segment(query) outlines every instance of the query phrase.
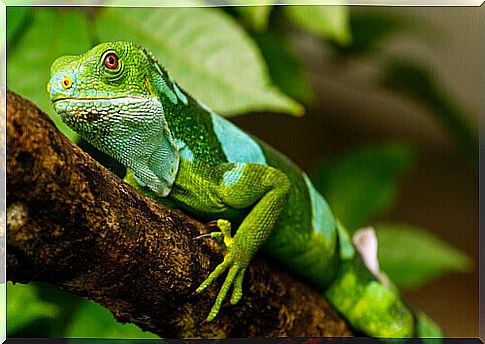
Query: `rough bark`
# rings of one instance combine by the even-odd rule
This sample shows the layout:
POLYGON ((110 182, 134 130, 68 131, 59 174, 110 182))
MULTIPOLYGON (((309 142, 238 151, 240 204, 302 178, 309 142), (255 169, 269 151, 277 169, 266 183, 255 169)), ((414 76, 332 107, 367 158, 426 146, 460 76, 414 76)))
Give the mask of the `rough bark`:
POLYGON ((254 259, 246 275, 244 286, 245 294, 238 305, 232 306, 226 301, 215 321, 208 323, 204 320, 214 302, 220 283, 212 287, 205 294, 199 295, 193 291, 223 258, 211 240, 193 240, 198 234, 207 232, 206 227, 177 210, 166 208, 143 195, 125 183, 82 151, 57 130, 49 118, 26 99, 9 92, 7 98, 7 279, 16 282, 42 281, 51 283, 61 289, 92 299, 110 310, 119 321, 135 323, 143 329, 165 337, 345 336, 352 335, 347 325, 320 295, 273 264, 258 257, 254 259))

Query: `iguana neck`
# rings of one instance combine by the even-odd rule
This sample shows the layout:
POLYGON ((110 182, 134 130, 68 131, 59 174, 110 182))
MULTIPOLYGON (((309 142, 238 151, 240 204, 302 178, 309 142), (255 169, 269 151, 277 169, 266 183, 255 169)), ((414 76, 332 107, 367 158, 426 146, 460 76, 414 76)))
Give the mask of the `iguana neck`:
POLYGON ((192 158, 199 162, 218 163, 227 161, 220 143, 214 131, 213 126, 211 110, 206 107, 193 98, 180 87, 176 83, 158 63, 152 58, 154 68, 153 73, 153 83, 156 87, 157 95, 163 107, 165 117, 170 131, 178 147, 182 152, 182 156, 186 158, 192 158))

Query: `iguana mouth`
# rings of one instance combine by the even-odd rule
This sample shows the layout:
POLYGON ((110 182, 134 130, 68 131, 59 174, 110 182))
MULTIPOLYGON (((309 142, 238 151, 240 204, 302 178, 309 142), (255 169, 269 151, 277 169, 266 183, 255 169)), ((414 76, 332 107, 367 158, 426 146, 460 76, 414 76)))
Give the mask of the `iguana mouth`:
POLYGON ((85 101, 104 101, 108 100, 109 101, 116 100, 120 100, 124 99, 129 100, 140 100, 144 99, 142 97, 132 96, 129 96, 125 97, 110 97, 112 98, 104 97, 98 97, 94 98, 86 97, 62 97, 51 100, 51 104, 53 104, 60 101, 71 100, 84 102, 85 101))

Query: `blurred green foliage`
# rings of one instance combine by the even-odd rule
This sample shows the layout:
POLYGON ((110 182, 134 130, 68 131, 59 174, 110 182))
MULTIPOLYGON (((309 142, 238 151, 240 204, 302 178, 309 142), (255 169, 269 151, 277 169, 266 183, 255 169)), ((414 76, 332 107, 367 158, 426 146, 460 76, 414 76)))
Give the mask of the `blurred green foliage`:
POLYGON ((66 328, 64 333, 64 337, 78 338, 83 337, 114 338, 141 338, 146 339, 159 337, 150 332, 143 332, 135 324, 122 324, 114 321, 113 315, 108 310, 97 304, 91 301, 86 301, 79 306, 71 321, 66 328))
POLYGON ((7 332, 9 337, 63 337, 88 338, 92 337, 107 338, 160 338, 152 333, 142 331, 134 324, 122 324, 117 322, 109 311, 95 303, 56 289, 52 286, 43 283, 15 284, 8 282, 7 287, 7 332))
POLYGON ((235 8, 243 18, 243 22, 248 25, 257 32, 262 32, 266 30, 268 26, 269 18, 271 12, 273 8, 272 3, 274 2, 271 0, 256 1, 244 0, 232 0, 229 2, 233 5, 243 5, 241 6, 236 6, 235 8), (255 4, 260 6, 254 6, 255 4))
POLYGON ((378 12, 372 12, 360 13, 352 13, 349 19, 349 29, 352 40, 351 44, 343 45, 337 43, 333 46, 339 52, 339 57, 360 56, 378 52, 381 45, 385 43, 385 39, 393 35, 410 27, 405 17, 397 15, 391 15, 388 13, 384 15, 378 12))
MULTIPOLYGON (((31 100, 50 115, 60 130, 121 176, 123 168, 91 147, 63 124, 51 109, 46 90, 50 65, 59 56, 82 53, 97 43, 110 40, 131 40, 149 49, 183 87, 196 97, 224 115, 271 111, 300 115, 313 98, 313 91, 307 76, 307 67, 288 37, 292 29, 308 33, 322 40, 324 46, 334 48, 336 59, 349 61, 363 54, 375 54, 388 37, 407 28, 405 19, 369 14, 352 14, 346 6, 260 6, 254 7, 206 8, 77 8, 7 7, 8 87, 31 100)), ((314 174, 316 184, 328 200, 334 211, 351 230, 369 224, 392 207, 399 188, 399 178, 413 165, 416 147, 406 143, 387 143, 362 147, 326 162, 314 174)), ((60 337, 157 338, 131 325, 120 325, 107 310, 91 302, 40 283, 26 285, 8 285, 8 336, 60 337)), ((381 266, 400 286, 416 287, 448 271, 464 271, 471 266, 470 259, 432 235, 408 225, 389 225, 378 226, 381 266)), ((471 135, 464 115, 450 96, 429 79, 429 71, 387 61, 383 70, 384 85, 416 100, 438 114, 437 118, 445 123, 459 141, 471 135), (420 88, 414 88, 415 83, 420 83, 420 88)), ((184 4, 201 5, 203 1, 189 0, 184 4)), ((470 141, 464 149, 472 150, 474 142, 470 141)), ((240 4, 241 0, 230 0, 229 4, 240 4)))
POLYGON ((11 282, 8 282, 7 287, 7 296, 8 332, 9 336, 13 333, 20 330, 31 322, 41 318, 46 318, 54 320, 57 318, 59 311, 58 305, 43 300, 39 297, 37 289, 32 285, 23 285, 19 284, 14 286, 11 282))
MULTIPOLYGON (((286 8, 287 16, 304 29, 317 35, 325 39, 333 40, 343 46, 349 45, 352 39, 348 23, 348 8, 341 6, 287 6, 286 8)), ((306 1, 306 3, 313 3, 317 4, 321 2, 313 0, 311 1, 306 1)))
MULTIPOLYGON (((357 148, 327 161, 317 169, 314 179, 316 187, 324 194, 335 215, 342 220, 351 232, 363 227, 372 225, 374 220, 393 207, 398 191, 400 177, 412 166, 415 160, 415 148, 408 144, 399 142, 357 148)), ((404 288, 417 288, 447 272, 468 272, 472 265, 470 258, 432 234, 408 224, 382 224, 375 226, 379 244, 379 259, 381 267, 398 286, 404 288)))
POLYGON ((219 9, 207 8, 166 8, 155 11, 150 8, 134 8, 127 11, 122 8, 106 8, 98 13, 95 18, 97 36, 101 41, 116 40, 127 40, 136 42, 147 48, 156 56, 179 83, 197 98, 224 115, 266 110, 280 112, 287 112, 297 115, 302 114, 303 108, 296 102, 281 92, 271 84, 264 62, 255 44, 231 17, 219 9))
POLYGON ((400 34, 406 34, 430 43, 443 40, 440 32, 430 23, 422 21, 421 26, 417 26, 415 20, 398 12, 391 14, 378 11, 355 11, 349 18, 348 24, 352 39, 352 44, 344 45, 335 40, 332 45, 336 54, 334 58, 337 63, 346 62, 350 63, 354 60, 369 57, 376 59, 381 67, 376 83, 395 92, 399 95, 413 100, 419 105, 427 109, 451 136, 460 150, 470 161, 474 169, 478 158, 478 133, 470 115, 463 108, 449 91, 445 89, 430 66, 405 56, 397 56, 384 50, 387 41, 400 34), (422 27, 426 27, 427 35, 422 34, 422 27))
POLYGON ((7 20, 13 22, 14 26, 7 25, 8 48, 7 83, 8 88, 30 98, 40 109, 49 114, 59 129, 71 139, 75 139, 77 135, 60 120, 51 107, 46 88, 49 78, 50 66, 59 55, 60 50, 66 55, 79 53, 91 47, 91 42, 88 23, 83 12, 79 10, 61 10, 46 8, 30 9, 26 12, 23 7, 7 7, 7 20), (53 27, 64 28, 57 33, 53 35, 53 27))
POLYGON ((468 272, 472 266, 472 260, 467 256, 442 240, 436 236, 422 229, 406 224, 379 224, 375 226, 376 232, 379 244, 379 259, 381 269, 386 272, 393 282, 402 287, 411 288, 418 288, 427 282, 436 278, 447 272, 468 272))
POLYGON ((404 60, 399 60, 388 63, 383 71, 383 85, 420 103, 433 113, 437 119, 449 133, 453 136, 462 153, 465 153, 472 162, 476 162, 478 158, 478 132, 468 120, 468 115, 457 103, 453 98, 436 80, 436 76, 428 69, 424 66, 415 62, 411 62, 404 60))
POLYGON ((344 221, 345 225, 352 231, 369 224, 370 220, 389 209, 395 200, 398 192, 398 181, 401 174, 410 167, 414 160, 415 151, 411 144, 402 143, 391 143, 359 148, 326 161, 316 172, 314 181, 317 188, 324 194, 336 216, 344 221))
POLYGON ((8 24, 8 28, 6 33, 8 42, 14 42, 17 40, 17 36, 21 31, 21 29, 25 26, 26 22, 29 18, 30 11, 28 7, 9 7, 8 24))
POLYGON ((302 63, 290 43, 280 32, 273 30, 269 30, 265 32, 256 32, 251 35, 258 44, 265 59, 268 63, 268 71, 274 83, 287 94, 301 102, 307 104, 311 102, 313 98, 313 91, 302 63))

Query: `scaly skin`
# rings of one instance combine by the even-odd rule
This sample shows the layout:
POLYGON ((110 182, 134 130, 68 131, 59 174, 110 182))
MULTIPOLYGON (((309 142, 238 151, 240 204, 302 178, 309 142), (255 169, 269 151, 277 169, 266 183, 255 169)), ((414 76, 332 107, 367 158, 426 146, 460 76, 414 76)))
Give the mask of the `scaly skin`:
POLYGON ((227 294, 232 286, 231 304, 236 304, 241 297, 244 274, 253 256, 259 249, 280 262, 323 293, 354 328, 368 335, 384 337, 402 337, 415 335, 440 336, 439 330, 421 313, 416 319, 421 322, 416 326, 413 314, 400 299, 397 290, 370 271, 354 248, 345 229, 333 216, 325 200, 314 188, 308 177, 284 156, 265 144, 252 138, 193 98, 178 86, 148 52, 128 42, 112 42, 99 45, 82 55, 58 58, 52 66, 48 88, 53 106, 64 122, 98 148, 117 159, 128 168, 126 181, 163 203, 173 207, 178 207, 201 219, 209 221, 214 220, 221 231, 211 235, 224 245, 224 260, 198 288, 196 292, 202 292, 227 271, 227 275, 208 317, 209 321, 215 318, 227 294), (235 236, 231 236, 231 223, 237 230, 235 236))

